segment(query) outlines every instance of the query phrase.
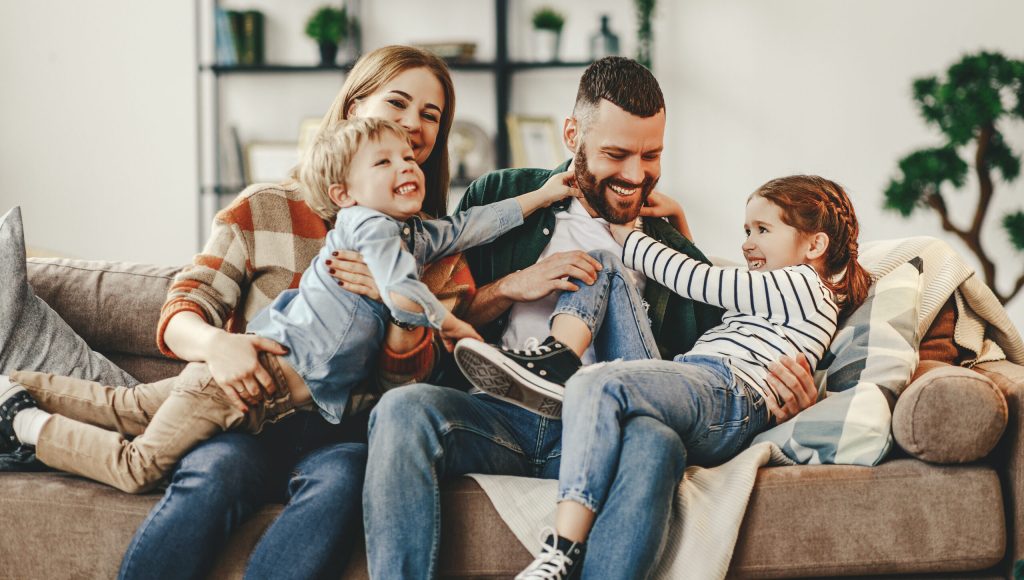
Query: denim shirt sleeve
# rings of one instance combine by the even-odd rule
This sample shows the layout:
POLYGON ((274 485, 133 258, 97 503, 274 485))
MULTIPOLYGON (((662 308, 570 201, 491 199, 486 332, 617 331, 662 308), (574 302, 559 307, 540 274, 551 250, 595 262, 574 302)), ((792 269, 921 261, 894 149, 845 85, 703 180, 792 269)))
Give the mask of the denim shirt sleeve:
POLYGON ((425 264, 455 253, 490 242, 523 223, 522 207, 514 197, 494 203, 471 208, 443 218, 423 221, 417 242, 417 254, 425 264))
POLYGON ((393 318, 403 323, 419 326, 427 326, 439 329, 448 311, 418 278, 418 265, 412 254, 403 247, 400 235, 402 225, 384 214, 363 208, 346 208, 340 212, 337 226, 328 236, 338 236, 343 243, 342 247, 356 251, 361 254, 380 290, 382 300, 390 311, 393 318), (423 312, 412 312, 397 307, 390 296, 394 292, 414 302, 423 308, 423 312))

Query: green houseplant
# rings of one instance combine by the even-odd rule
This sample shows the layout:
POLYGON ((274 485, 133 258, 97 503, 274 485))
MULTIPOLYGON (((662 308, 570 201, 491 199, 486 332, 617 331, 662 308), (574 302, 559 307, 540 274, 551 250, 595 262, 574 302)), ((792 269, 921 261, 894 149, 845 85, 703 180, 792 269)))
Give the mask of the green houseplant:
POLYGON ((559 61, 560 35, 565 22, 564 15, 550 7, 545 6, 539 8, 533 13, 532 20, 536 45, 537 60, 544 61, 559 61))
MULTIPOLYGON (((922 149, 911 153, 899 161, 899 176, 891 180, 885 191, 885 208, 897 211, 905 217, 920 207, 933 209, 939 215, 943 229, 956 235, 979 259, 985 281, 1002 303, 1008 303, 1024 286, 1024 273, 1014 282, 1009 292, 1003 293, 996 288, 996 265, 981 245, 981 234, 998 182, 993 175, 998 174, 1003 184, 1012 183, 1020 174, 1021 158, 1004 139, 1001 128, 1007 121, 1024 120, 1024 61, 1009 59, 998 53, 982 52, 966 56, 949 68, 945 78, 928 77, 914 80, 913 97, 924 120, 941 131, 945 142, 937 147, 922 149), (976 207, 966 228, 953 224, 946 200, 949 191, 963 188, 970 167, 960 154, 973 155, 973 166, 979 193, 976 207)), ((1024 252, 1024 212, 1017 211, 1003 215, 1001 222, 1014 248, 1024 252)))
POLYGON ((637 24, 637 55, 636 60, 649 69, 651 68, 652 62, 651 54, 653 41, 652 18, 653 13, 656 4, 656 0, 634 0, 634 5, 636 10, 637 24))
POLYGON ((334 64, 337 54, 339 44, 347 38, 349 22, 346 9, 329 6, 322 6, 308 20, 305 33, 319 44, 321 58, 320 66, 330 66, 334 64))

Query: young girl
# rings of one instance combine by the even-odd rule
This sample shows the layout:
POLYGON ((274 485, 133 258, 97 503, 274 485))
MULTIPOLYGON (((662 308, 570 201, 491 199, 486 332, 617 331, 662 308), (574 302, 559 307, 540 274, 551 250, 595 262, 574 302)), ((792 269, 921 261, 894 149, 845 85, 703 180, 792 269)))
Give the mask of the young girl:
MULTIPOLYGON (((573 293, 563 293, 552 317, 551 336, 536 348, 525 351, 503 351, 471 339, 460 341, 455 355, 464 371, 484 367, 489 381, 474 381, 482 389, 522 405, 537 401, 525 392, 542 392, 544 398, 557 401, 564 390, 563 437, 555 534, 549 535, 541 554, 518 578, 569 578, 578 573, 587 535, 608 494, 619 460, 622 426, 636 416, 661 421, 681 437, 691 464, 716 464, 728 460, 771 423, 764 397, 777 397, 767 365, 783 355, 803 354, 814 369, 827 349, 840 319, 864 301, 871 278, 856 260, 859 225, 850 201, 841 186, 817 176, 792 176, 769 181, 747 199, 743 252, 748 268, 721 268, 705 264, 671 250, 632 228, 612 225, 612 233, 623 246, 622 261, 605 253, 598 282, 573 293), (658 358, 638 294, 622 274, 623 263, 681 295, 725 308, 722 324, 706 332, 690 352, 671 361, 635 360, 593 365, 579 372, 579 354, 594 340, 606 335, 623 344, 624 359, 658 358), (572 376, 564 388, 559 383, 572 376)), ((635 563, 638 570, 651 569, 653 561, 635 563)), ((667 512, 670 506, 650 506, 667 512)))

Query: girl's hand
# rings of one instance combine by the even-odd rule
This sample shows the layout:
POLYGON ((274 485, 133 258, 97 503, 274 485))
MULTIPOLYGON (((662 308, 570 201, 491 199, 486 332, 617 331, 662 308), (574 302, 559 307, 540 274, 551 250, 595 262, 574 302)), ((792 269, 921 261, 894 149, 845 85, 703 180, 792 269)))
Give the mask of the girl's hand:
POLYGON ((205 358, 213 378, 233 404, 244 413, 248 411, 247 403, 251 405, 257 404, 263 400, 264 394, 273 395, 276 391, 276 384, 267 370, 260 365, 258 358, 258 352, 263 351, 278 355, 285 355, 288 350, 272 340, 252 335, 220 332, 211 340, 209 352, 205 358))
POLYGON ((630 233, 636 229, 636 221, 634 220, 625 224, 609 224, 609 228, 612 235, 616 242, 620 245, 624 245, 626 239, 630 233))
POLYGON ((462 338, 473 338, 482 342, 482 338, 471 325, 449 313, 442 323, 440 334, 446 348, 450 352, 454 349, 455 343, 462 338))
POLYGON ((371 299, 380 302, 381 298, 379 290, 367 266, 359 253, 346 250, 332 251, 332 258, 326 260, 329 274, 335 279, 342 288, 371 299))
POLYGON ((688 239, 693 240, 686 218, 685 214, 680 203, 673 198, 659 191, 652 191, 647 200, 644 207, 641 208, 640 216, 644 217, 667 218, 673 227, 688 239))
POLYGON ((542 207, 546 207, 567 197, 572 197, 583 198, 582 191, 575 187, 575 180, 573 171, 568 170, 564 172, 553 174, 538 191, 544 192, 545 201, 542 207))

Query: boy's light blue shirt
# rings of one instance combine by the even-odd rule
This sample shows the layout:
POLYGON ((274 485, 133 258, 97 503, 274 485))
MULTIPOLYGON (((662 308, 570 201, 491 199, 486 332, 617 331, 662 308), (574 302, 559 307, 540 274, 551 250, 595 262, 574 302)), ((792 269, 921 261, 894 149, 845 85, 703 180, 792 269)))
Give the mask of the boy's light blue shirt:
POLYGON ((474 246, 490 242, 523 222, 522 208, 514 198, 437 219, 425 220, 415 217, 403 223, 380 212, 357 206, 341 210, 333 229, 328 232, 323 248, 302 275, 298 288, 282 292, 273 302, 250 321, 247 331, 273 340, 289 349, 284 358, 305 381, 321 414, 332 423, 340 422, 353 388, 368 376, 375 363, 386 328, 388 314, 404 323, 439 328, 448 312, 419 279, 424 265, 474 246), (380 291, 384 305, 341 288, 329 273, 326 262, 336 250, 353 250, 361 253, 380 291), (391 292, 403 296, 422 307, 423 312, 411 312, 397 308, 391 299, 391 292))
POLYGON ((358 206, 343 209, 339 214, 335 226, 327 235, 327 246, 353 250, 361 254, 379 288, 382 299, 394 319, 402 323, 439 329, 448 311, 419 279, 424 265, 449 255, 494 240, 497 231, 506 231, 523 223, 522 208, 514 198, 510 203, 501 202, 438 219, 426 220, 414 217, 404 223, 376 210, 358 206), (399 308, 392 300, 392 293, 398 294, 416 303, 422 308, 422 312, 413 312, 399 308))

